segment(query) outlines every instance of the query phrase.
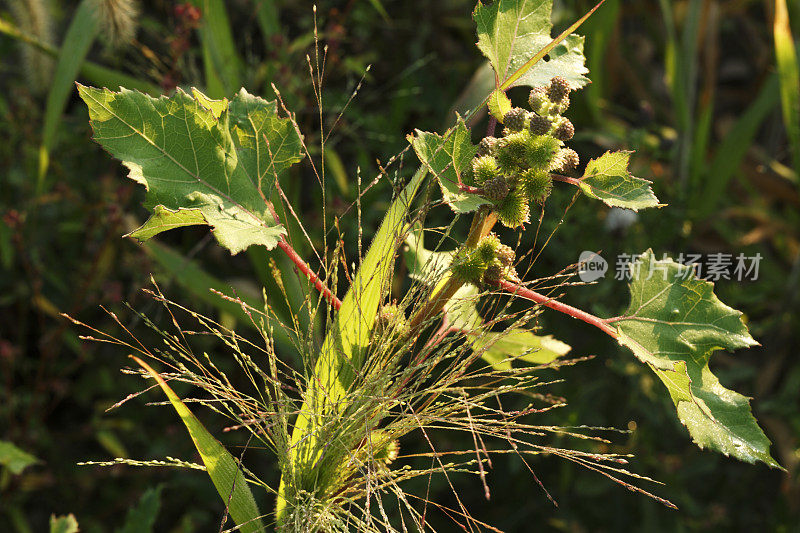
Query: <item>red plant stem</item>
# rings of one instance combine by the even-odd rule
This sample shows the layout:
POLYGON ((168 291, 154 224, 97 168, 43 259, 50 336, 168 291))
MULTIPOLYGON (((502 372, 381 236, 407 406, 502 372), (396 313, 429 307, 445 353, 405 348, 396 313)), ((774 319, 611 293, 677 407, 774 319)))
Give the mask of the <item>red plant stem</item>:
MULTIPOLYGON (((278 245, 295 265, 315 286, 334 309, 338 311, 342 305, 341 299, 340 301, 319 277, 314 273, 303 259, 299 256, 291 245, 286 241, 285 237, 281 236, 278 245)), ((265 202, 276 222, 280 222, 280 219, 271 202, 265 202)), ((280 189, 279 185, 275 185, 280 189)))
POLYGON ((497 123, 497 119, 494 116, 490 115, 490 116, 487 128, 487 132, 486 136, 494 136, 497 123))
POLYGON ((462 192, 481 195, 485 193, 485 189, 480 187, 476 187, 467 185, 460 181, 460 176, 459 179, 459 190, 462 192))
POLYGON ((618 333, 607 321, 598 317, 576 308, 560 302, 512 282, 502 280, 498 282, 498 286, 508 293, 530 300, 543 305, 549 308, 563 313, 592 325, 600 329, 614 339, 618 339, 618 333))
POLYGON ((304 260, 300 257, 289 243, 282 236, 278 243, 278 245, 295 265, 301 273, 305 275, 313 284, 334 309, 338 311, 342 305, 342 303, 325 284, 311 269, 304 260))
POLYGON ((580 184, 580 180, 576 178, 554 174, 550 174, 553 180, 568 183, 577 186, 580 184))

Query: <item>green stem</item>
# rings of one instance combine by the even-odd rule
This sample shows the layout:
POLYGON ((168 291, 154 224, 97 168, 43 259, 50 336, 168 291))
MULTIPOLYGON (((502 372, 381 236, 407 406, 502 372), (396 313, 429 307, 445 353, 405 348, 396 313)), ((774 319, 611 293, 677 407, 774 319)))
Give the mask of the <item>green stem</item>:
MULTIPOLYGON (((438 314, 452 297, 465 282, 451 275, 446 281, 436 287, 423 307, 418 310, 409 321, 408 334, 410 336, 417 334, 426 321, 438 314)), ((469 235, 461 249, 470 249, 475 247, 482 238, 488 235, 497 221, 496 213, 483 208, 474 215, 469 235)))

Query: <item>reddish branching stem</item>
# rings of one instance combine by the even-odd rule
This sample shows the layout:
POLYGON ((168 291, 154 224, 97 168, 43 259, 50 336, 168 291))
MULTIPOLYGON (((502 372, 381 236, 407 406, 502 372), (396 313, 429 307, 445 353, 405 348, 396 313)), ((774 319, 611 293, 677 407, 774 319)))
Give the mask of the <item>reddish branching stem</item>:
POLYGON ((315 287, 335 310, 339 310, 343 303, 336 296, 308 265, 296 252, 292 246, 282 237, 278 243, 278 247, 284 252, 295 265, 299 271, 309 279, 313 283, 315 287))
POLYGON ((568 183, 576 186, 580 186, 580 179, 575 178, 551 173, 550 175, 553 180, 568 183))
POLYGON ((462 183, 460 180, 458 186, 460 191, 465 193, 481 195, 485 194, 485 189, 481 187, 470 186, 462 183))
MULTIPOLYGON (((289 258, 295 265, 299 271, 309 279, 333 308, 338 311, 343 304, 336 296, 299 255, 282 235, 277 245, 289 258)), ((276 222, 280 222, 280 219, 271 202, 267 202, 266 204, 276 222)))
POLYGON ((592 325, 600 329, 614 339, 618 339, 619 336, 616 329, 611 326, 608 321, 571 306, 565 304, 512 282, 506 280, 502 280, 497 284, 503 290, 515 296, 523 298, 540 304, 592 325))

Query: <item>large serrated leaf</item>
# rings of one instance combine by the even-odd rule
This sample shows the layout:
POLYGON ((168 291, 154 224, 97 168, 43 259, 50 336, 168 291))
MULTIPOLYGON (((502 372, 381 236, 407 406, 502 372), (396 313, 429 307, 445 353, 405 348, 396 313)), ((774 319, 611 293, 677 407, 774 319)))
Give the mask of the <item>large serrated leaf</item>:
POLYGON ((631 303, 625 314, 614 322, 618 330, 620 343, 630 348, 639 359, 649 365, 666 385, 676 406, 679 417, 699 446, 713 449, 751 463, 759 460, 773 467, 780 467, 769 454, 770 442, 759 427, 751 412, 747 398, 723 387, 708 367, 711 354, 718 349, 731 350, 756 345, 741 318, 742 314, 721 302, 713 292, 713 283, 695 278, 691 268, 669 260, 656 260, 651 249, 631 265, 632 279, 630 285, 631 303))
POLYGON ((502 83, 552 41, 551 33, 552 25, 551 19, 552 0, 498 0, 489 5, 479 3, 472 14, 477 26, 478 46, 494 67, 500 85, 504 88, 523 85, 532 87, 546 85, 553 76, 563 76, 574 90, 589 83, 583 52, 584 37, 576 35, 569 35, 549 52, 549 60, 539 61, 508 86, 502 83))
POLYGON ((209 475, 233 520, 239 527, 238 531, 255 533, 265 531, 260 519, 261 515, 246 480, 235 459, 216 438, 207 431, 203 425, 157 372, 139 358, 130 356, 155 379, 184 423, 209 475))
POLYGON ((195 90, 194 98, 179 89, 173 96, 156 98, 124 89, 119 92, 80 86, 78 91, 88 107, 96 141, 131 170, 128 176, 148 188, 145 206, 153 211, 153 216, 131 235, 143 241, 174 227, 203 224, 211 226, 218 241, 235 254, 254 244, 262 244, 273 249, 286 230, 273 219, 267 204, 277 176, 292 164, 302 159, 301 140, 289 120, 277 117, 277 104, 249 94, 243 88, 230 102, 211 100, 195 90))
POLYGON ((469 130, 460 117, 457 124, 443 135, 416 130, 412 143, 413 148, 422 163, 437 179, 440 185, 445 202, 457 213, 466 213, 474 211, 491 202, 475 194, 462 192, 459 187, 459 176, 465 176, 471 162, 477 151, 477 147, 471 143, 469 130))
POLYGON ((645 208, 662 206, 650 187, 651 182, 634 176, 627 170, 631 152, 625 151, 617 152, 607 152, 597 159, 590 160, 586 167, 584 175, 578 182, 579 188, 589 197, 601 200, 608 206, 626 208, 635 211, 645 208))

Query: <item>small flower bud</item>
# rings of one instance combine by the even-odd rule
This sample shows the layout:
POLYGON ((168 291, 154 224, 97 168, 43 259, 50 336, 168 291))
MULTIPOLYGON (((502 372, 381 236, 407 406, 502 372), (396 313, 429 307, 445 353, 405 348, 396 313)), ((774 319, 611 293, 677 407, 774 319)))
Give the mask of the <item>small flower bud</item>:
POLYGON ((561 156, 564 161, 562 168, 565 171, 573 170, 577 168, 580 162, 579 156, 575 150, 568 148, 562 150, 561 156))
POLYGON ((515 259, 515 254, 514 250, 510 247, 504 244, 499 244, 497 251, 497 257, 501 264, 507 267, 511 266, 515 259))
POLYGON ((565 118, 559 124, 555 129, 553 133, 553 137, 562 141, 567 141, 571 139, 574 135, 574 126, 570 120, 565 118))
POLYGON ((484 156, 489 155, 494 156, 495 152, 496 146, 498 139, 489 135, 488 137, 485 137, 480 141, 477 152, 476 156, 484 156))
POLYGON ((484 274, 483 279, 484 283, 490 286, 494 286, 498 285, 501 280, 505 278, 505 268, 499 263, 496 262, 489 265, 486 270, 484 274))
POLYGON ((502 200, 508 195, 509 189, 508 182, 502 177, 498 177, 487 181, 483 184, 484 194, 482 195, 494 202, 498 202, 502 200))
POLYGON ((567 172, 578 167, 580 161, 577 152, 569 148, 563 148, 558 153, 551 165, 550 169, 557 172, 567 172))
POLYGON ((528 100, 529 106, 532 111, 538 112, 547 99, 545 87, 536 87, 530 92, 528 100))
POLYGON ((551 120, 546 116, 542 116, 537 114, 533 114, 530 119, 530 128, 531 134, 536 135, 544 135, 548 133, 552 125, 551 120))
POLYGON ((378 332, 384 334, 390 331, 399 331, 405 328, 406 324, 406 318, 404 314, 395 303, 382 305, 381 306, 376 317, 375 327, 378 332))
POLYGON ((560 103, 566 97, 567 97, 571 89, 566 79, 560 76, 552 77, 550 84, 547 88, 547 96, 550 101, 554 103, 560 103))
POLYGON ((503 124, 512 132, 521 131, 525 126, 525 122, 527 113, 524 109, 514 107, 503 116, 503 124))

